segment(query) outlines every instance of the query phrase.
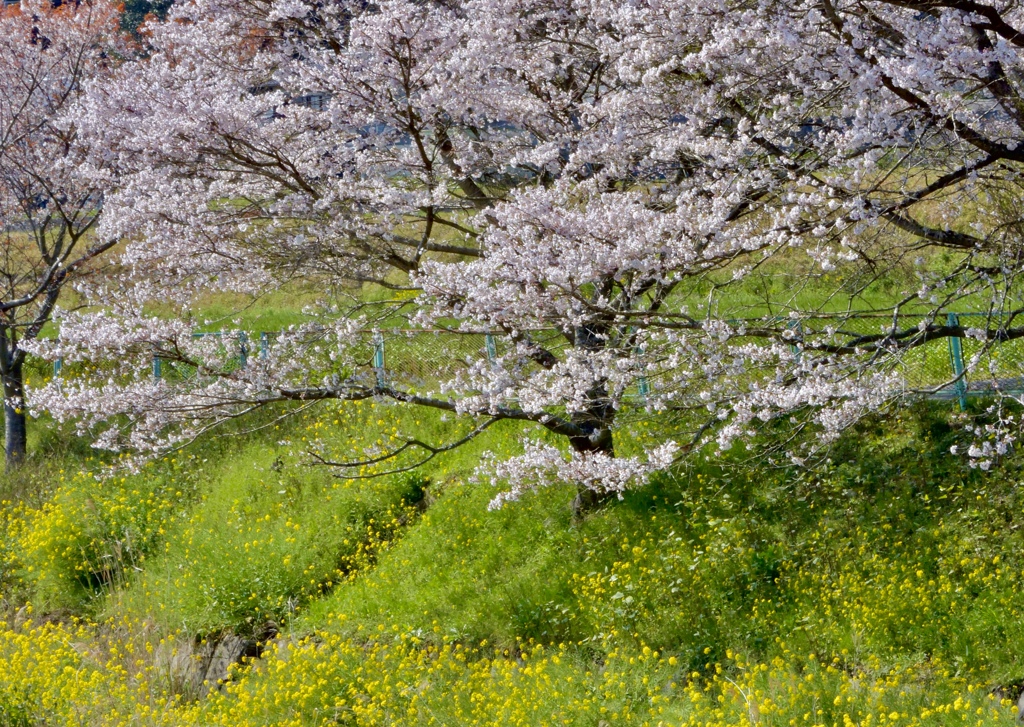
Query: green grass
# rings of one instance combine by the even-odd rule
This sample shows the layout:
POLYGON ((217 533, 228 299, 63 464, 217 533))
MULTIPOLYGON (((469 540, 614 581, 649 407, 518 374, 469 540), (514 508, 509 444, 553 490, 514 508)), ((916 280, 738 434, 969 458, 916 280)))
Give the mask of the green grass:
MULTIPOLYGON (((813 470, 774 466, 757 447, 773 444, 770 430, 754 449, 697 459, 577 521, 570 514, 571 489, 547 486, 496 512, 487 509, 496 487, 470 479, 484 451, 515 453, 521 427, 506 425, 417 471, 365 480, 311 466, 301 452, 311 446, 332 459, 355 459, 396 444, 408 433, 436 443, 463 433, 468 423, 379 403, 329 405, 255 432, 214 440, 135 474, 102 483, 68 473, 36 498, 8 508, 2 552, 9 571, 3 587, 13 615, 28 599, 32 611, 66 622, 75 614, 98 623, 31 632, 14 617, 0 632, 0 665, 22 689, 13 705, 31 717, 44 702, 57 723, 69 703, 82 724, 432 724, 669 724, 742 724, 750 721, 751 697, 766 724, 963 724, 1011 724, 1012 715, 1000 702, 1024 676, 1024 541, 1017 520, 1023 503, 1017 487, 1024 459, 1015 454, 989 474, 967 468, 947 451, 959 438, 948 403, 866 420, 839 441, 813 470), (258 666, 222 693, 194 704, 166 707, 166 662, 153 655, 226 631, 259 636, 269 620, 284 633, 258 666), (130 532, 137 546, 113 579, 95 569, 130 532)), ((622 451, 667 434, 667 422, 635 420, 623 434, 622 451)), ((69 447, 62 466, 82 459, 69 447)))
MULTIPOLYGON (((963 436, 948 402, 872 417, 852 429, 809 470, 773 463, 771 427, 750 449, 706 453, 579 520, 569 510, 574 491, 553 482, 496 512, 487 508, 497 489, 472 477, 485 451, 513 455, 526 428, 508 422, 416 470, 363 479, 385 465, 332 469, 312 465, 307 449, 334 460, 369 459, 413 436, 438 444, 460 437, 472 424, 443 415, 371 403, 324 405, 279 422, 268 412, 251 432, 241 425, 134 473, 100 481, 91 474, 104 461, 82 441, 44 419, 31 426, 31 460, 21 471, 0 478, 0 727, 7 724, 272 725, 744 725, 830 727, 1012 724, 1010 704, 1024 682, 1024 536, 1020 526, 1022 455, 1012 454, 986 475, 948 454, 963 436), (255 667, 238 673, 230 686, 194 704, 174 685, 168 654, 229 631, 257 638, 282 631, 255 667)), ((726 286, 729 270, 680 287, 670 304, 697 310, 711 297, 726 316, 787 315, 790 306, 832 312, 881 309, 916 278, 902 265, 857 293, 858 273, 810 275, 808 258, 798 249, 765 266, 759 275, 726 286)), ((264 297, 220 296, 196 302, 204 328, 273 331, 304 322, 321 292, 293 284, 264 297)), ((480 339, 434 345, 389 338, 385 355, 414 385, 483 352, 480 339)), ((616 450, 627 455, 684 425, 626 411, 616 450)), ((905 363, 912 385, 949 376, 948 349, 940 342, 910 353, 905 363)), ((334 302, 385 303, 402 297, 381 287, 364 286, 334 293, 334 302)), ((997 376, 1017 375, 1016 343, 994 355, 997 376)), ((415 451, 395 460, 398 468, 415 463, 415 451)), ((936 256, 930 261, 949 270, 956 261, 936 256)), ((969 309, 979 302, 969 295, 953 307, 969 309)), ((400 315, 381 324, 402 326, 400 315)))
POLYGON ((161 552, 130 585, 111 594, 103 607, 107 616, 153 618, 164 630, 203 634, 229 630, 256 633, 268 620, 282 625, 319 597, 375 561, 376 554, 417 521, 424 497, 434 498, 454 471, 466 473, 485 442, 418 471, 366 479, 346 477, 368 471, 356 468, 349 472, 311 465, 309 458, 296 453, 314 440, 349 457, 358 458, 365 447, 384 446, 377 432, 393 437, 406 428, 420 424, 420 435, 439 442, 454 425, 394 407, 372 403, 327 407, 316 416, 308 414, 275 427, 221 459, 194 464, 204 472, 200 496, 188 515, 168 529, 161 552))
POLYGON ((577 524, 568 519, 569 491, 548 488, 496 513, 486 511, 490 487, 468 484, 453 485, 374 567, 311 606, 294 627, 313 631, 330 622, 348 635, 383 621, 427 633, 438 622, 449 637, 470 643, 485 639, 507 646, 522 638, 548 643, 620 643, 674 651, 693 668, 724 658, 727 647, 768 659, 778 639, 795 640, 816 653, 855 653, 859 664, 923 657, 993 671, 1002 681, 1024 672, 1024 662, 1013 654, 1013 637, 1000 646, 996 634, 1024 636, 1021 607, 1015 605, 1024 561, 1017 553, 1021 536, 1016 528, 1002 529, 1020 500, 1010 480, 986 478, 948 457, 953 434, 938 415, 897 418, 895 430, 887 431, 880 422, 866 425, 833 450, 831 463, 817 473, 742 463, 741 455, 696 466, 685 475, 662 478, 577 524), (996 577, 986 567, 998 554, 1005 565, 996 577), (926 573, 924 594, 913 590, 918 569, 926 573), (849 593, 832 592, 837 583, 849 593))

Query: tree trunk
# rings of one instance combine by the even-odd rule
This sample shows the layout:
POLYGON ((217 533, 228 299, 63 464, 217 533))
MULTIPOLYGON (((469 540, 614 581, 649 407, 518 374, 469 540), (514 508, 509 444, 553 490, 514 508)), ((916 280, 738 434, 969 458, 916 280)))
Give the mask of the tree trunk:
POLYGON ((5 432, 5 458, 7 471, 11 471, 24 462, 27 451, 27 422, 25 410, 24 384, 22 363, 19 362, 6 367, 3 378, 5 432))
POLYGON ((574 520, 579 521, 584 519, 587 515, 595 510, 605 502, 612 498, 609 492, 598 492, 592 489, 578 486, 576 495, 572 501, 570 506, 574 520))
MULTIPOLYGON (((583 432, 582 436, 570 437, 570 445, 576 453, 600 453, 614 458, 614 447, 612 427, 616 412, 609 398, 606 383, 600 380, 586 394, 588 404, 586 410, 572 416, 572 421, 583 432)), ((587 488, 579 488, 571 506, 575 518, 579 520, 611 497, 611 493, 598 491, 587 488)), ((607 331, 604 327, 581 326, 575 330, 574 342, 575 346, 589 350, 599 350, 605 346, 607 331)))
MULTIPOLYGON (((587 433, 588 436, 570 437, 570 445, 576 453, 602 453, 614 458, 614 445, 611 425, 615 410, 609 405, 598 405, 584 415, 574 418, 576 424, 587 433)), ((571 505, 574 518, 579 520, 611 498, 611 493, 598 491, 580 486, 571 505)))

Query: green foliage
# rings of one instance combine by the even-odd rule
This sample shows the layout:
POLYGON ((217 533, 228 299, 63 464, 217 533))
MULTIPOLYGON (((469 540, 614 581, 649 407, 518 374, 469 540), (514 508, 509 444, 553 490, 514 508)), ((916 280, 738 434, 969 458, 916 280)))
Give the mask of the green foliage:
MULTIPOLYGON (((513 453, 517 427, 495 426, 479 441, 410 472, 360 480, 382 464, 337 471, 308 466, 307 449, 333 459, 358 459, 397 445, 411 432, 433 443, 459 436, 468 425, 376 403, 327 407, 228 442, 104 483, 69 475, 44 505, 7 508, 9 547, 32 591, 34 609, 99 607, 108 625, 40 632, 14 625, 0 629, 0 662, 11 674, 47 673, 47 680, 17 676, 55 715, 80 714, 83 724, 502 724, 829 725, 1008 724, 1024 665, 1018 646, 1024 638, 1024 545, 1017 521, 1022 504, 1016 485, 1024 458, 1014 455, 989 474, 967 469, 947 452, 958 436, 949 409, 937 406, 863 423, 840 440, 814 469, 771 464, 771 433, 753 449, 707 456, 574 522, 567 488, 549 486, 496 512, 486 509, 496 490, 469 477, 484 449, 513 453), (255 668, 209 699, 185 706, 161 691, 168 664, 142 650, 119 656, 144 634, 263 633, 268 619, 285 631, 255 668), (129 530, 146 540, 145 558, 125 562, 134 576, 98 584, 82 577, 129 530), (118 656, 76 667, 74 641, 118 656), (89 677, 89 692, 62 673, 89 677)), ((621 440, 623 453, 663 433, 669 423, 633 421, 621 440)))
POLYGON ((39 506, 19 505, 8 511, 5 541, 8 545, 8 567, 16 571, 40 606, 50 609, 79 610, 88 605, 97 594, 122 583, 135 571, 139 571, 168 525, 182 513, 182 508, 195 493, 197 471, 191 458, 168 460, 146 468, 142 473, 98 479, 86 471, 66 474, 62 468, 53 474, 60 481, 52 498, 39 506))
POLYGON ((571 595, 561 562, 576 540, 569 526, 571 492, 551 489, 514 507, 490 514, 486 508, 493 491, 488 487, 453 482, 415 525, 381 560, 375 568, 351 580, 330 597, 313 604, 297 628, 315 629, 333 614, 345 614, 346 628, 369 630, 383 620, 410 630, 431 633, 435 624, 444 624, 443 634, 468 643, 486 639, 507 645, 514 644, 517 637, 537 637, 549 642, 564 639, 566 630, 545 612, 549 605, 562 602, 571 595))
MULTIPOLYGON (((434 497, 433 477, 445 478, 448 471, 437 468, 372 478, 344 478, 345 471, 313 466, 297 447, 334 446, 357 458, 367 448, 394 446, 401 426, 418 424, 404 409, 370 403, 325 408, 320 416, 304 415, 272 430, 281 442, 258 441, 222 459, 220 465, 207 466, 203 495, 189 515, 168 532, 159 555, 131 587, 112 596, 107 612, 154 618, 168 631, 180 629, 195 634, 232 630, 258 634, 267 620, 283 625, 307 605, 375 562, 378 553, 415 521, 426 499, 434 497)), ((370 467, 353 468, 352 475, 368 474, 370 467)))
POLYGON ((528 638, 544 643, 619 644, 673 651, 689 668, 700 669, 732 648, 758 658, 770 659, 780 640, 798 639, 807 651, 836 655, 859 665, 893 665, 904 659, 926 659, 993 674, 1003 683, 1024 672, 1024 661, 1012 654, 1022 627, 1019 575, 1024 566, 1012 513, 1021 503, 1011 481, 967 470, 947 454, 953 435, 942 413, 926 412, 867 424, 843 440, 817 471, 773 466, 760 459, 745 461, 747 452, 705 461, 680 476, 664 477, 576 524, 569 522, 567 503, 572 494, 556 487, 492 514, 485 509, 492 493, 487 486, 453 484, 418 523, 375 566, 311 607, 299 627, 315 631, 335 613, 346 617, 332 622, 346 634, 366 632, 384 619, 407 630, 428 633, 439 623, 443 634, 468 643, 486 639, 506 646, 528 638))
POLYGON ((377 482, 336 480, 325 473, 309 473, 290 463, 275 472, 276 453, 255 448, 243 452, 251 469, 247 474, 234 468, 225 473, 189 516, 168 535, 160 556, 130 588, 114 597, 111 607, 141 616, 148 614, 170 629, 179 628, 198 635, 228 629, 243 633, 257 632, 266 621, 284 622, 305 603, 344 579, 355 569, 372 561, 374 555, 415 513, 404 501, 413 494, 405 481, 377 482))

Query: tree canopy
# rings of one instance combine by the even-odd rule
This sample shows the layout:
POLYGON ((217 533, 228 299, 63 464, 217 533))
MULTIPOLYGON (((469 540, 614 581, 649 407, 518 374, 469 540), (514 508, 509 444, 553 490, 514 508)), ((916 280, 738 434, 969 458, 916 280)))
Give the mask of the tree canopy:
MULTIPOLYGON (((99 446, 151 454, 187 441, 219 423, 275 402, 382 398, 477 418, 480 428, 501 418, 531 422, 566 440, 569 449, 530 443, 522 456, 492 465, 512 497, 550 476, 576 483, 589 498, 623 490, 709 441, 725 448, 774 421, 813 435, 789 451, 798 460, 870 411, 928 393, 899 374, 901 361, 936 338, 968 337, 981 345, 968 370, 983 377, 990 352, 1024 335, 1020 320, 1020 173, 1024 159, 1024 14, 1016 6, 941 0, 805 0, 794 2, 727 0, 383 0, 198 0, 173 6, 168 22, 152 26, 150 54, 89 85, 76 115, 105 195, 100 238, 126 241, 120 274, 95 289, 101 310, 63 315, 59 337, 34 349, 66 361, 104 362, 97 372, 32 390, 34 404, 93 433, 99 446), (354 375, 367 364, 358 332, 393 323, 397 315, 415 326, 497 335, 507 344, 429 392, 354 375), (325 304, 306 324, 284 333, 264 355, 232 367, 233 348, 191 334, 202 321, 196 301, 211 290, 261 294, 298 278, 322 290, 325 304), (688 417, 687 435, 627 457, 615 455, 615 433, 625 409, 638 406, 688 417), (396 292, 388 305, 351 295, 347 308, 328 293, 368 282, 396 292), (154 354, 194 372, 177 380, 152 378, 148 363, 154 354), (983 314, 968 326, 948 316, 967 309, 983 314)), ((970 452, 982 464, 1014 441, 1016 422, 1006 412, 970 452)))
POLYGON ((91 270, 96 259, 113 248, 117 240, 92 235, 100 213, 104 186, 102 161, 87 175, 82 170, 88 163, 77 125, 71 114, 86 85, 109 73, 124 45, 116 34, 115 6, 105 2, 47 3, 27 2, 20 5, 0 7, 0 153, 0 375, 3 379, 6 457, 8 466, 22 462, 26 453, 26 427, 23 365, 27 354, 23 344, 37 338, 50 319, 64 290, 91 270))

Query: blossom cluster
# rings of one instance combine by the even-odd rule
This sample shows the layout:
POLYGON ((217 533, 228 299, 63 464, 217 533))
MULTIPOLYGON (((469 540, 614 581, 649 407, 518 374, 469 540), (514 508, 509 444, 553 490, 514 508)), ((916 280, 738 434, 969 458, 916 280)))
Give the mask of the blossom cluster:
MULTIPOLYGON (((757 7, 715 0, 622 3, 574 0, 307 2, 303 0, 197 0, 176 4, 169 21, 147 27, 147 53, 88 85, 74 118, 90 150, 83 172, 105 189, 98 235, 125 241, 120 267, 85 292, 105 310, 66 318, 56 350, 115 366, 65 386, 55 383, 31 396, 59 419, 77 419, 102 445, 155 453, 271 402, 289 399, 363 399, 374 396, 481 418, 535 422, 566 441, 576 455, 561 468, 584 488, 619 490, 625 473, 606 467, 627 393, 643 387, 650 410, 706 412, 692 427, 693 446, 747 439, 766 421, 789 421, 828 442, 859 416, 920 392, 895 373, 912 351, 941 338, 966 338, 982 347, 967 367, 972 376, 997 347, 1024 336, 1015 320, 1019 250, 1013 193, 1024 137, 1018 8, 977 10, 954 3, 816 0, 757 7), (499 335, 510 353, 473 365, 430 394, 353 381, 340 364, 327 384, 309 379, 317 354, 355 361, 349 336, 328 336, 318 345, 287 348, 270 363, 226 376, 222 366, 198 364, 182 335, 211 294, 263 294, 296 282, 327 292, 312 315, 325 331, 350 313, 372 327, 386 320, 499 335), (155 386, 110 327, 161 337, 171 318, 180 323, 178 337, 156 353, 181 358, 207 373, 155 386), (980 325, 949 322, 956 305, 987 312, 980 325), (400 292, 386 303, 352 284, 400 292), (878 317, 876 330, 863 331, 858 316, 878 317)), ((666 459, 653 450, 633 463, 634 473, 666 459)))

